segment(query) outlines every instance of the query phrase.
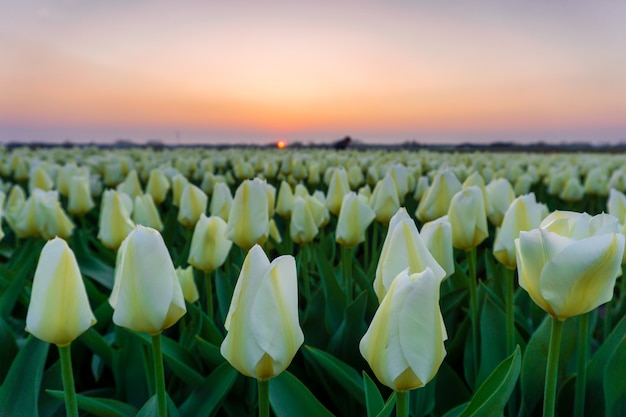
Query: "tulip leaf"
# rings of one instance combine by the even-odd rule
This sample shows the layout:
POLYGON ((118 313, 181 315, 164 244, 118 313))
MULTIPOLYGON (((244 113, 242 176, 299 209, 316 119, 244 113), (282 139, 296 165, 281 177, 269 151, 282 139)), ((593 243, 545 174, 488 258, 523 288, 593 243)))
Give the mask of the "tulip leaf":
POLYGON ((80 270, 83 275, 92 279, 111 291, 113 287, 114 281, 114 268, 104 262, 93 254, 89 248, 82 232, 81 231, 75 234, 75 240, 76 244, 71 247, 74 253, 80 270))
POLYGON ((513 354, 502 362, 478 389, 463 412, 458 416, 463 417, 476 416, 487 417, 497 417, 501 416, 509 398, 516 384, 521 368, 521 351, 518 345, 513 354))
POLYGON ((200 337, 201 336, 196 336, 196 346, 201 357, 204 361, 210 368, 214 368, 220 365, 227 360, 221 355, 219 347, 213 344, 208 342, 200 337))
POLYGON ((396 392, 392 393, 382 409, 376 416, 377 417, 389 417, 391 414, 393 410, 394 412, 396 401, 396 392))
MULTIPOLYGON (((189 351, 186 350, 173 340, 161 334, 162 348, 164 359, 173 372, 183 380, 191 385, 195 387, 200 385, 204 379, 201 374, 196 371, 198 365, 189 351)), ((146 345, 151 346, 152 342, 151 337, 146 334, 127 330, 146 345)))
POLYGON ((504 312, 493 300, 489 294, 485 299, 480 317, 481 347, 481 358, 479 371, 477 381, 477 385, 483 382, 493 370, 508 356, 506 340, 503 329, 506 329, 506 316, 504 312))
POLYGON ((319 349, 305 345, 302 351, 305 357, 309 362, 322 368, 342 387, 355 399, 364 405, 363 392, 363 382, 360 376, 356 370, 338 359, 332 355, 319 349))
POLYGON ((411 416, 418 417, 426 416, 431 414, 435 405, 435 383, 431 381, 424 386, 420 388, 409 391, 411 416))
MULTIPOLYGON (((14 271, 9 284, 3 291, 0 297, 0 317, 6 317, 10 314, 27 284, 28 278, 34 274, 37 260, 43 244, 39 239, 27 239, 26 243, 22 247, 14 257, 21 261, 8 268, 10 271, 14 271)), ((14 261, 13 257, 10 262, 14 261)))
POLYGON ((25 344, 21 349, 13 362, 5 379, 0 389, 0 416, 22 417, 36 417, 39 415, 38 408, 38 401, 45 362, 49 348, 49 344, 39 340, 30 335, 25 344))
POLYGON ((197 387, 193 390, 189 396, 179 408, 181 417, 202 417, 211 415, 221 402, 224 397, 231 389, 239 373, 228 363, 224 363, 218 367, 197 387))
MULTIPOLYGON (((96 416, 103 417, 135 417, 138 411, 132 406, 116 400, 103 398, 94 398, 78 394, 77 397, 78 408, 96 416)), ((55 398, 62 400, 64 399, 64 392, 57 390, 46 390, 46 392, 55 398)))
POLYGON ((624 369, 626 369, 626 337, 624 337, 621 342, 608 361, 604 375, 605 403, 606 416, 613 417, 626 417, 626 380, 624 377, 624 369))
MULTIPOLYGON (((158 402, 156 394, 149 399, 139 411, 136 415, 136 417, 153 417, 158 415, 158 402)), ((167 413, 168 417, 181 417, 175 405, 167 395, 167 413)))
POLYGON ((327 258, 324 257, 322 252, 316 250, 315 255, 316 261, 320 275, 325 298, 326 298, 326 324, 332 334, 339 328, 343 320, 344 311, 346 304, 346 296, 337 282, 337 278, 327 258))
POLYGON ((617 350, 621 347, 623 348, 626 338, 626 316, 620 320, 620 321, 598 349, 588 363, 587 367, 588 371, 587 382, 587 393, 585 407, 588 412, 600 415, 604 415, 605 399, 605 391, 604 380, 609 362, 617 350))
POLYGON ((382 411, 384 407, 384 403, 383 398, 378 389, 375 383, 364 370, 363 372, 363 382, 365 390, 365 398, 367 414, 368 417, 373 417, 378 415, 382 411))
POLYGON ((95 354, 101 357, 104 362, 107 366, 112 367, 113 363, 113 350, 107 342, 104 337, 100 335, 97 331, 92 328, 90 328, 82 334, 77 340, 82 343, 86 346, 95 354))
POLYGON ((467 407, 468 403, 464 403, 457 406, 456 406, 444 414, 443 417, 458 417, 464 410, 467 407))
POLYGON ((361 357, 358 348, 358 343, 352 343, 361 339, 367 330, 364 318, 366 306, 368 297, 366 292, 361 292, 349 305, 344 311, 344 318, 341 324, 334 334, 329 344, 329 350, 342 360, 347 362, 352 366, 358 368, 360 364, 358 361, 361 357))
POLYGON ((0 356, 3 360, 0 360, 0 385, 8 373, 11 364, 13 360, 18 353, 18 347, 12 331, 4 318, 0 317, 0 356))
POLYGON ((271 407, 277 417, 289 417, 293 416, 306 417, 331 417, 334 415, 324 407, 315 397, 304 384, 288 371, 284 371, 278 376, 270 380, 269 394, 271 407))
POLYGON ((451 407, 463 403, 470 402, 471 394, 466 383, 453 368, 449 365, 447 361, 444 361, 439 369, 434 379, 430 384, 435 384, 435 406, 433 414, 438 415, 442 414, 451 407))

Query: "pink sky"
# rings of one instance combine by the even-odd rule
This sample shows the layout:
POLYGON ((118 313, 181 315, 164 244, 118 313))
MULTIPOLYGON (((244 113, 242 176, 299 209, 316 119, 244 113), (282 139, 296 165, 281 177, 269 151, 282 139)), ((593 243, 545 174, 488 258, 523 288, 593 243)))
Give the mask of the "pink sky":
POLYGON ((626 142, 626 3, 614 1, 572 1, 568 3, 479 1, 468 2, 372 1, 322 1, 296 5, 289 1, 249 2, 205 2, 48 0, 1 3, 0 10, 0 140, 108 141, 126 137, 140 142, 150 139, 175 140, 198 142, 262 142, 279 139, 326 142, 348 134, 370 142, 417 140, 424 142, 447 142, 509 140, 626 142))

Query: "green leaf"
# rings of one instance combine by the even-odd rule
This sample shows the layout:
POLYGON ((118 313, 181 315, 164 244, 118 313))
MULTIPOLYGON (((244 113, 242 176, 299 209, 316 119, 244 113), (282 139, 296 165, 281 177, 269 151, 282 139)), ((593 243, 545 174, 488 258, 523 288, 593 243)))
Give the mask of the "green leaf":
POLYGON ((609 360, 605 371, 604 378, 606 416, 613 417, 626 417, 626 379, 624 373, 626 366, 626 336, 622 341, 609 360))
MULTIPOLYGON (((187 383, 195 387, 200 385, 204 379, 201 374, 196 371, 198 366, 190 352, 186 350, 173 340, 161 334, 163 355, 166 362, 173 372, 187 383)), ((127 330, 132 334, 148 346, 152 346, 152 340, 150 336, 146 334, 127 330)))
POLYGON ((467 407, 468 403, 463 403, 453 408, 447 412, 445 413, 443 417, 458 417, 464 410, 467 407))
POLYGON ((481 346, 481 356, 480 367, 477 380, 477 385, 483 382, 493 371, 509 354, 507 350, 506 338, 504 337, 506 325, 506 316, 504 311, 493 301, 492 296, 488 295, 485 299, 480 318, 481 346))
POLYGON ((284 371, 278 376, 270 380, 270 389, 269 387, 270 403, 272 408, 277 417, 290 417, 294 416, 305 417, 329 417, 333 416, 315 397, 301 381, 287 371, 284 371))
POLYGON ((521 353, 519 345, 513 354, 502 362, 478 389, 463 412, 460 417, 478 416, 485 417, 500 417, 515 386, 521 369, 521 353))
POLYGON ((363 373, 363 380, 365 391, 365 398, 367 414, 368 417, 375 417, 383 410, 384 406, 384 402, 382 396, 379 391, 375 383, 368 375, 364 370, 363 373))
POLYGON ((0 296, 0 317, 6 317, 10 314, 27 284, 29 276, 33 276, 39 254, 44 243, 39 239, 27 239, 16 255, 11 259, 10 264, 9 271, 15 271, 10 283, 0 296))
MULTIPOLYGON (((149 399, 139 411, 136 415, 136 417, 154 417, 158 415, 158 402, 156 394, 149 399)), ((167 395, 167 411, 168 417, 180 417, 179 413, 175 405, 167 395)))
POLYGON ((396 394, 394 391, 390 396, 382 410, 375 416, 378 417, 389 417, 394 409, 395 409, 396 398, 396 394))
POLYGON ((219 405, 224 397, 231 389, 239 373, 228 363, 223 363, 206 378, 201 385, 195 388, 179 409, 181 417, 203 417, 211 415, 219 405))
POLYGON ((48 343, 39 340, 31 335, 24 346, 20 350, 12 364, 5 380, 0 388, 0 416, 22 417, 36 417, 39 415, 38 410, 38 400, 44 367, 49 347, 48 343))
POLYGON ((315 251, 315 257, 320 275, 322 286, 326 300, 326 323, 331 332, 334 333, 342 323, 344 315, 344 309, 346 305, 346 297, 344 293, 337 282, 337 278, 328 259, 324 257, 321 251, 315 251))
POLYGON ((18 348, 14 334, 4 319, 0 316, 0 358, 3 358, 0 361, 0 382, 1 384, 9 371, 10 366, 18 352, 18 348))
MULTIPOLYGON (((81 395, 77 395, 77 401, 79 409, 83 410, 100 417, 133 417, 137 414, 137 410, 133 407, 117 400, 102 398, 94 398, 81 395)), ((64 392, 56 390, 46 390, 46 392, 57 399, 64 400, 64 392)))
POLYGON ((466 403, 471 399, 471 394, 465 382, 445 360, 441 366, 434 379, 430 384, 435 383, 435 402, 434 415, 441 415, 452 407, 462 403, 466 403))
POLYGON ((211 343, 208 342, 200 337, 201 336, 196 336, 196 346, 201 356, 204 361, 210 368, 214 368, 222 364, 227 360, 223 357, 220 352, 220 348, 211 343))
POLYGON ((423 417, 431 414, 434 409, 435 403, 435 382, 431 381, 424 386, 410 391, 409 393, 410 403, 410 414, 414 417, 423 417))
POLYGON ((112 367, 113 363, 113 351, 112 347, 108 344, 104 337, 100 335, 97 331, 92 328, 90 328, 80 336, 77 340, 82 343, 86 346, 95 354, 101 357, 104 362, 107 366, 112 367))
POLYGON ((74 242, 76 242, 72 249, 75 255, 80 270, 83 275, 92 279, 111 291, 113 287, 114 281, 114 268, 104 262, 92 253, 88 246, 82 231, 79 230, 75 236, 74 242))
POLYGON ((354 342, 361 339, 365 333, 367 329, 364 318, 365 314, 366 305, 368 298, 366 292, 361 292, 348 306, 345 310, 343 320, 333 336, 328 347, 331 352, 344 361, 349 362, 350 365, 359 368, 361 357, 358 347, 358 343, 354 342))
POLYGON ((333 378, 335 382, 346 390, 346 392, 362 404, 365 405, 363 394, 363 382, 360 376, 355 369, 341 361, 332 355, 328 353, 313 347, 305 345, 302 351, 305 357, 309 362, 322 368, 333 378))

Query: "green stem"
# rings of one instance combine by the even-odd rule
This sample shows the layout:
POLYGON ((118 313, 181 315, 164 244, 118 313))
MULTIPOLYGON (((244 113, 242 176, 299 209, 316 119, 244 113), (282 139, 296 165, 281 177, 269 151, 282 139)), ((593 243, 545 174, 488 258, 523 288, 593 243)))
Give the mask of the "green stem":
POLYGON ((574 417, 583 417, 584 413, 586 389, 587 369, 587 363, 589 352, 589 341, 590 313, 586 313, 580 316, 578 346, 578 360, 577 365, 576 390, 574 414, 574 417))
POLYGON ((408 391, 396 391, 396 417, 409 417, 409 398, 408 391))
MULTIPOLYGON (((212 319, 214 318, 213 309, 214 311, 213 304, 213 288, 212 281, 211 272, 205 272, 205 283, 206 299, 207 315, 212 319)), ((215 272, 217 275, 217 270, 215 272)))
POLYGON ((474 248, 467 252, 466 252, 468 260, 469 276, 470 311, 472 338, 472 344, 474 356, 473 366, 474 372, 474 377, 476 377, 478 372, 479 346, 478 340, 479 328, 478 305, 477 283, 476 274, 476 248, 474 248))
POLYGON ((544 396, 543 417, 554 417, 555 413, 556 398, 556 394, 558 377, 559 357, 562 332, 564 322, 552 317, 552 323, 551 334, 548 354, 546 374, 544 396))
POLYGON ((311 290, 309 268, 310 268, 309 261, 309 244, 304 244, 306 245, 301 246, 302 256, 301 260, 302 264, 302 279, 304 283, 304 295, 307 302, 309 302, 311 295, 311 290))
POLYGON ((155 383, 158 408, 158 417, 167 417, 167 407, 165 386, 165 382, 163 362, 160 333, 152 336, 153 357, 154 365, 155 383))
POLYGON ((352 248, 341 246, 341 262, 343 273, 343 278, 347 301, 348 305, 352 300, 352 288, 353 284, 352 275, 352 248))
POLYGON ((72 369, 70 345, 69 344, 65 346, 58 346, 62 371, 62 379, 64 392, 65 396, 66 412, 67 417, 78 417, 78 408, 72 369))
POLYGON ((270 417, 269 398, 269 379, 267 380, 258 380, 258 397, 259 417, 270 417))
POLYGON ((505 297, 506 321, 507 351, 509 354, 513 352, 515 345, 515 334, 514 305, 514 270, 506 268, 505 281, 505 297))

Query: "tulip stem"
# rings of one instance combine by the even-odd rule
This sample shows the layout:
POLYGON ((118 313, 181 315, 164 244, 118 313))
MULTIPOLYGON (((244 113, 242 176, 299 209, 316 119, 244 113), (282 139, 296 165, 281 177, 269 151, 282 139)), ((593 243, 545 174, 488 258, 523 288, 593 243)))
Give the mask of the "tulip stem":
POLYGON ((352 301, 352 248, 341 246, 341 262, 343 269, 343 279, 346 293, 347 305, 352 301))
POLYGON ((552 323, 551 334, 548 354, 546 374, 544 394, 543 417, 554 417, 555 413, 557 383, 558 379, 559 356, 562 332, 564 322, 552 317, 552 323))
POLYGON ((512 353, 515 346, 515 331, 514 308, 514 270, 506 268, 505 278, 505 294, 506 324, 507 346, 508 353, 512 353))
POLYGON ((258 383, 258 397, 259 417, 270 417, 269 396, 269 379, 265 380, 260 380, 259 378, 258 383))
POLYGON ((479 347, 478 339, 479 329, 478 307, 478 303, 476 271, 476 248, 474 248, 467 252, 466 252, 468 260, 469 276, 470 311, 470 315, 472 327, 472 345, 474 357, 473 365, 474 377, 477 376, 478 369, 479 347))
POLYGON ((309 302, 311 297, 311 293, 309 263, 309 244, 305 244, 301 246, 301 264, 302 270, 301 276, 304 283, 304 295, 307 302, 309 302))
POLYGON ((409 417, 409 398, 408 391, 396 391, 396 417, 409 417))
MULTIPOLYGON (((213 320, 214 317, 213 312, 213 290, 211 272, 205 272, 205 283, 206 299, 207 313, 209 317, 213 320)), ((217 274, 217 268, 215 272, 217 274)))
POLYGON ((157 398, 158 412, 157 417, 167 417, 167 407, 165 386, 165 382, 163 362, 160 333, 152 336, 153 358, 155 381, 155 385, 157 398))
POLYGON ((69 344, 65 346, 58 346, 59 353, 62 371, 62 379, 65 398, 66 412, 67 417, 78 417, 78 408, 76 395, 72 367, 70 346, 69 344))
POLYGON ((584 413, 586 389, 587 369, 587 363, 589 352, 589 341, 590 313, 586 313, 580 316, 578 344, 578 355, 576 385, 576 393, 575 400, 574 417, 583 417, 584 413))

